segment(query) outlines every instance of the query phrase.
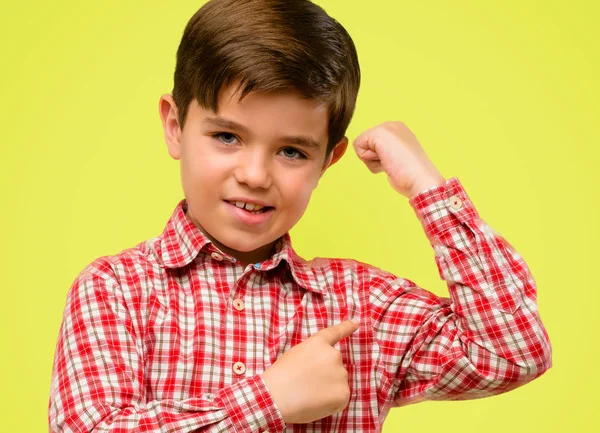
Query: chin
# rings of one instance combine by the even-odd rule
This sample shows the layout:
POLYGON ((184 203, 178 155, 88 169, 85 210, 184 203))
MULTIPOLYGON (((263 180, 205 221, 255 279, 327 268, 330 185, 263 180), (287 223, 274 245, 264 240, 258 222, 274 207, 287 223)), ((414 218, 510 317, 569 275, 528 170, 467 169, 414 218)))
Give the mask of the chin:
POLYGON ((252 237, 252 239, 245 240, 238 237, 228 238, 224 239, 225 241, 221 241, 222 244, 234 250, 241 252, 249 252, 254 251, 265 245, 269 243, 268 241, 261 241, 260 238, 251 235, 247 235, 248 237, 252 237))

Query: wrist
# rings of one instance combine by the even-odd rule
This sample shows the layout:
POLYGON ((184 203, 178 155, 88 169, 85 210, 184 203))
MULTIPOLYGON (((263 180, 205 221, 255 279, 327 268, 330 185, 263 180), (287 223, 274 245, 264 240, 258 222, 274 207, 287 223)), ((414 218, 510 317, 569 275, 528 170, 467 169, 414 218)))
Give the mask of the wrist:
POLYGON ((445 185, 446 180, 441 174, 436 176, 421 180, 415 183, 415 185, 411 189, 409 193, 409 198, 410 198, 429 189, 445 185))
POLYGON ((279 411, 283 420, 287 423, 287 421, 289 418, 287 407, 285 407, 283 399, 279 395, 279 393, 275 385, 268 376, 268 370, 263 372, 260 376, 272 400, 279 411))

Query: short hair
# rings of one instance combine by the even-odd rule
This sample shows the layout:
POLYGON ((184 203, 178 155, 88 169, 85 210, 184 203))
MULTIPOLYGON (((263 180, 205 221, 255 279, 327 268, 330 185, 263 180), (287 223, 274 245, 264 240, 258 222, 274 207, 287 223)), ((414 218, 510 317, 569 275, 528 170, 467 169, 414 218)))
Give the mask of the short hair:
POLYGON ((265 92, 289 91, 328 107, 328 140, 326 153, 327 157, 337 142, 343 138, 353 115, 360 83, 360 70, 356 48, 349 34, 341 24, 326 13, 324 9, 308 0, 210 0, 195 13, 186 25, 178 50, 172 96, 178 108, 178 121, 183 130, 189 105, 193 97, 202 108, 218 112, 218 93, 223 85, 240 82, 240 102, 250 91, 265 92))

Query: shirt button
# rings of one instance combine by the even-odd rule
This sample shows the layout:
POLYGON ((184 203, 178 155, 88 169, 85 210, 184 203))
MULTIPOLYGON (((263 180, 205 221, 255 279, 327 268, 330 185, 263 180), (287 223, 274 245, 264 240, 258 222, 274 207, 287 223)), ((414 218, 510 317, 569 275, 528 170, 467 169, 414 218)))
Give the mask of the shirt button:
POLYGON ((451 207, 457 210, 461 208, 462 207, 462 203, 461 199, 457 196, 451 196, 449 199, 449 200, 451 207))
POLYGON ((244 302, 240 299, 238 298, 233 301, 233 306, 237 309, 235 310, 242 311, 244 308, 244 302))
POLYGON ((236 362, 233 367, 234 372, 239 375, 243 374, 246 370, 246 369, 245 365, 241 362, 236 362))
POLYGON ((211 253, 211 257, 216 260, 219 261, 223 260, 223 256, 220 254, 216 252, 212 252, 214 253, 211 253))

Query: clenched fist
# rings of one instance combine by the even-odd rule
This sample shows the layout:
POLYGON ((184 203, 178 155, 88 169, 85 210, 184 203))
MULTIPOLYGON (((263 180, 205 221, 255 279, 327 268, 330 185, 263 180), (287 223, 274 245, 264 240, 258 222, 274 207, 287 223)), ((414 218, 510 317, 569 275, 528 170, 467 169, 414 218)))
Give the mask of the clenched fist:
POLYGON ((350 320, 346 321, 319 331, 286 352, 261 375, 267 386, 286 423, 308 423, 325 417, 342 410, 347 406, 350 396, 350 392, 348 384, 348 374, 343 364, 341 353, 333 347, 337 342, 350 335, 358 329, 359 325, 350 320))
POLYGON ((401 194, 409 198, 431 187, 445 185, 445 179, 430 160, 417 138, 407 125, 399 121, 388 121, 362 132, 354 141, 353 145, 358 156, 372 173, 385 172, 392 187, 401 194))

